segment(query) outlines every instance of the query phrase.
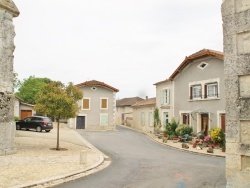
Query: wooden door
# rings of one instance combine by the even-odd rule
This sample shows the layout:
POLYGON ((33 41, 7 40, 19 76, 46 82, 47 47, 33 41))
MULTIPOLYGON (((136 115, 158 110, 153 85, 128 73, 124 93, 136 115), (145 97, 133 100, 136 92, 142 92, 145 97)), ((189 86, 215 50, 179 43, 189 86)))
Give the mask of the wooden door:
POLYGON ((224 133, 225 133, 226 129, 225 116, 225 114, 221 114, 221 128, 224 133))
POLYGON ((32 110, 21 110, 21 114, 20 119, 23 119, 27 117, 32 116, 32 110))
POLYGON ((209 117, 208 119, 208 114, 201 114, 201 130, 204 131, 204 135, 207 136, 208 134, 208 123, 209 117))

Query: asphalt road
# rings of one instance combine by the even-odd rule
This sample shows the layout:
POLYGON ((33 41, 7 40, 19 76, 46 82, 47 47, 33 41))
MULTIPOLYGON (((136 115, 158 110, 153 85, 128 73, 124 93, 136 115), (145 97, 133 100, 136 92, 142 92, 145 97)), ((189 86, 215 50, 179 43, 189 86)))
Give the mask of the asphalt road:
POLYGON ((215 187, 222 188, 226 187, 225 168, 225 159, 216 157, 194 154, 181 151, 161 145, 153 141, 143 134, 138 132, 117 126, 118 131, 96 132, 89 132, 82 130, 77 130, 81 135, 101 151, 111 157, 112 163, 109 167, 95 174, 70 182, 57 186, 59 188, 131 188, 205 188, 215 187))

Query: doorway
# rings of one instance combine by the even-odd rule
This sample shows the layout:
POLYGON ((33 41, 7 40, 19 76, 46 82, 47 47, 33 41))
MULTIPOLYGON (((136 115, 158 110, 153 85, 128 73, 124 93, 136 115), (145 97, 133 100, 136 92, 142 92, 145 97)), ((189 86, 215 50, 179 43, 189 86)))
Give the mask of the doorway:
POLYGON ((208 119, 208 114, 201 114, 201 131, 203 131, 205 136, 209 135, 208 134, 208 125, 209 121, 208 123, 209 117, 208 119))
POLYGON ((85 116, 77 116, 76 123, 76 129, 85 129, 85 116))

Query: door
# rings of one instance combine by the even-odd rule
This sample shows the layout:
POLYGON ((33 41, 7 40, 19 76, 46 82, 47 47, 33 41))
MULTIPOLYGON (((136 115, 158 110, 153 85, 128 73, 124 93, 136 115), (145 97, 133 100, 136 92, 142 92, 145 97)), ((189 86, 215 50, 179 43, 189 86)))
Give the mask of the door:
POLYGON ((225 131, 226 127, 225 118, 225 114, 221 114, 221 128, 224 133, 225 133, 226 129, 225 131))
POLYGON ((32 116, 32 110, 21 110, 21 114, 20 119, 23 119, 27 117, 32 116))
POLYGON ((208 119, 208 114, 201 114, 201 131, 203 131, 205 136, 209 135, 208 134, 208 121, 209 117, 208 119))
POLYGON ((76 123, 76 129, 85 129, 85 116, 77 116, 76 123))
POLYGON ((125 117, 124 118, 124 113, 122 113, 122 125, 124 125, 124 121, 125 117))

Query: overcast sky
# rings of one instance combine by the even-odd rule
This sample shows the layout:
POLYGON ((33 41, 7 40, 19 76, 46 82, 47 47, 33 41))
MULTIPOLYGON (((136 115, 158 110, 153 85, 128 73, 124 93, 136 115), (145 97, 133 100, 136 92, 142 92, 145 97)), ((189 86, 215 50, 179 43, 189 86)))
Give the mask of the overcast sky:
POLYGON ((15 41, 16 48, 14 54, 14 71, 18 73, 21 80, 30 76, 45 77, 65 83, 71 82, 78 84, 90 80, 99 80, 120 90, 117 94, 117 98, 155 96, 155 88, 153 84, 168 78, 171 74, 186 57, 204 48, 223 51, 223 36, 222 31, 221 0, 70 0, 14 0, 20 12, 20 16, 14 19, 16 36, 15 41))

